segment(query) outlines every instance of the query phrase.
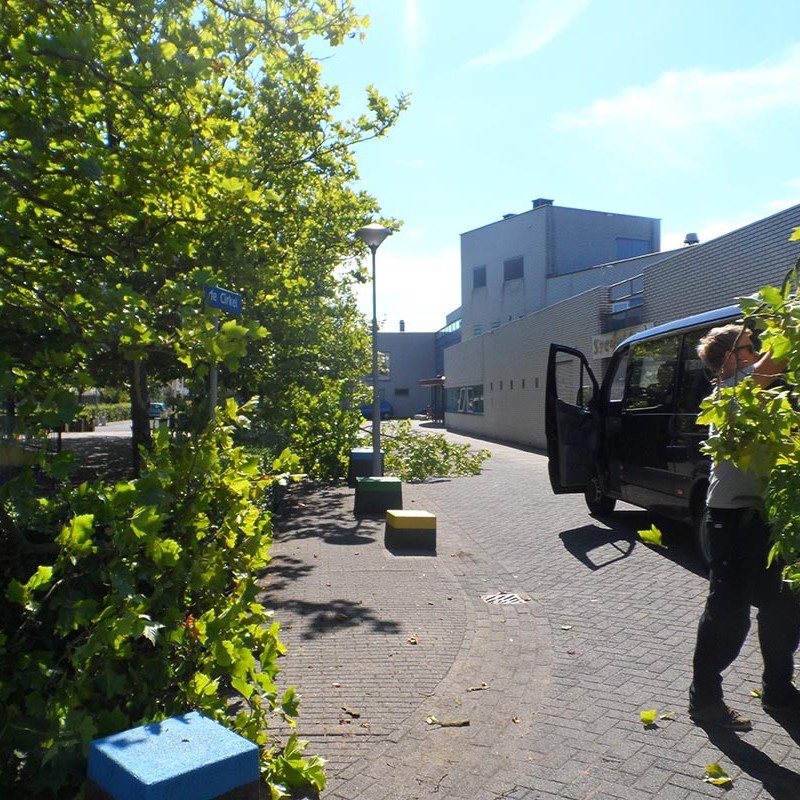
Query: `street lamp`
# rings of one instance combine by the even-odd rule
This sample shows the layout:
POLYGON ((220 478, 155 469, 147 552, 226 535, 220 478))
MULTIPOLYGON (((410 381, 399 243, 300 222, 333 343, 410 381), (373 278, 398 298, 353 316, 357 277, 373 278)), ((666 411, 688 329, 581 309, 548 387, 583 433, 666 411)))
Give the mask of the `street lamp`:
POLYGON ((393 232, 389 229, 377 223, 373 223, 360 228, 355 232, 355 236, 368 246, 372 255, 372 302, 373 308, 372 331, 372 370, 373 400, 372 417, 373 477, 380 477, 382 473, 380 435, 380 407, 377 336, 378 332, 376 294, 376 251, 383 241, 393 232))

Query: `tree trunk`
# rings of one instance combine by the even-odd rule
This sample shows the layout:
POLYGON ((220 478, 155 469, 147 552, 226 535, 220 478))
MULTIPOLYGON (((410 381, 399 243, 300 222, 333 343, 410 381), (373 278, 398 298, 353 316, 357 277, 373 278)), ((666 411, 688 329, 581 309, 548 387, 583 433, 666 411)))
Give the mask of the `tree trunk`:
POLYGON ((132 463, 134 475, 139 476, 141 467, 140 444, 149 450, 152 444, 149 415, 149 399, 146 366, 138 356, 131 363, 130 397, 131 403, 132 425, 132 463))

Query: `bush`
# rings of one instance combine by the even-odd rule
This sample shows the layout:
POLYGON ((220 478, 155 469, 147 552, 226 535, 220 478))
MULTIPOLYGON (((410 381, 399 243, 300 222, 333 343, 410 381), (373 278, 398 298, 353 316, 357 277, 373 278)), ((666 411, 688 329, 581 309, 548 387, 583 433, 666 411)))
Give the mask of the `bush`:
POLYGON ((89 743, 95 738, 195 709, 227 725, 262 747, 262 772, 276 798, 298 784, 325 785, 320 760, 300 758, 304 744, 292 736, 284 746, 268 733, 269 720, 279 718, 294 726, 298 697, 292 688, 279 695, 274 682, 278 656, 285 652, 270 614, 258 601, 257 575, 267 564, 272 522, 261 501, 272 480, 263 478, 256 460, 232 444, 232 433, 239 411, 231 401, 204 433, 176 445, 161 428, 140 478, 114 485, 85 484, 48 499, 32 499, 22 478, 4 486, 0 495, 0 532, 5 540, 0 568, 0 796, 71 797, 81 792, 89 743))

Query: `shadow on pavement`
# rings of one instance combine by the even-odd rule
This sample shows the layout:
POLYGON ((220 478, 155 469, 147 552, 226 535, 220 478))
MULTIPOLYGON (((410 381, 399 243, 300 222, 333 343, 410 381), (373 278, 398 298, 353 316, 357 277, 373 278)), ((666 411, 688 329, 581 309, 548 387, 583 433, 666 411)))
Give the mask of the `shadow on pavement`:
POLYGON ((572 530, 563 532, 559 535, 567 551, 592 570, 598 570, 630 555, 636 543, 636 536, 628 531, 604 528, 597 525, 590 524, 572 530))
POLYGON ((706 572, 695 550, 693 535, 689 527, 668 519, 655 517, 647 512, 636 510, 620 510, 598 518, 592 523, 559 534, 566 550, 590 569, 596 570, 628 557, 637 545, 647 547, 676 564, 700 576, 705 576, 706 572), (661 530, 664 547, 653 546, 641 541, 638 536, 638 531, 648 528, 654 524, 661 530))
POLYGON ((800 796, 800 775, 778 764, 743 738, 732 732, 706 727, 705 730, 711 743, 723 753, 744 772, 761 784, 770 797, 776 800, 797 800, 800 796))

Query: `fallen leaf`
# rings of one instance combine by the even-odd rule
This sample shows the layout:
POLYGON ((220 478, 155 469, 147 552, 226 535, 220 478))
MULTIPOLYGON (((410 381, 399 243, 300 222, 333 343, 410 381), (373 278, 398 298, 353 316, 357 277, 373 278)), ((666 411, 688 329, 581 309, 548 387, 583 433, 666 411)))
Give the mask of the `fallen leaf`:
POLYGON ((759 688, 755 688, 751 690, 750 695, 755 698, 761 698, 762 694, 762 690, 759 688))
POLYGON ((517 724, 521 723, 521 718, 518 717, 518 716, 514 716, 511 718, 513 723, 517 724))
POLYGON ((357 711, 351 709, 346 706, 342 706, 342 709, 345 713, 354 718, 359 718, 361 715, 361 713, 357 711))
POLYGON ((333 688, 339 688, 341 687, 341 683, 339 682, 335 682, 331 684, 333 688))
POLYGON ((732 786, 734 779, 717 763, 706 765, 703 781, 715 785, 728 787, 732 786))
POLYGON ((561 628, 561 630, 568 631, 573 629, 573 626, 571 625, 562 625, 561 628))
POLYGON ((462 720, 444 721, 437 719, 435 716, 431 715, 424 720, 428 725, 438 725, 441 727, 464 727, 470 725, 470 720, 466 719, 462 720))
POLYGON ((648 709, 640 712, 640 720, 643 725, 647 727, 655 725, 656 720, 657 716, 657 709, 648 709))
POLYGON ((659 719, 664 720, 674 720, 678 718, 675 711, 669 711, 659 715, 659 719))
POLYGON ((466 691, 469 692, 479 691, 484 690, 489 688, 488 684, 482 681, 481 684, 477 686, 472 686, 467 688, 466 691))
POLYGON ((418 640, 416 634, 412 634, 407 640, 407 643, 414 645, 418 644, 418 640))
POLYGON ((349 617, 345 614, 341 612, 337 612, 334 616, 334 619, 338 621, 345 621, 349 619, 349 617))
POLYGON ((662 541, 662 532, 653 524, 651 528, 637 531, 638 535, 643 542, 660 547, 667 549, 666 548, 662 541))

